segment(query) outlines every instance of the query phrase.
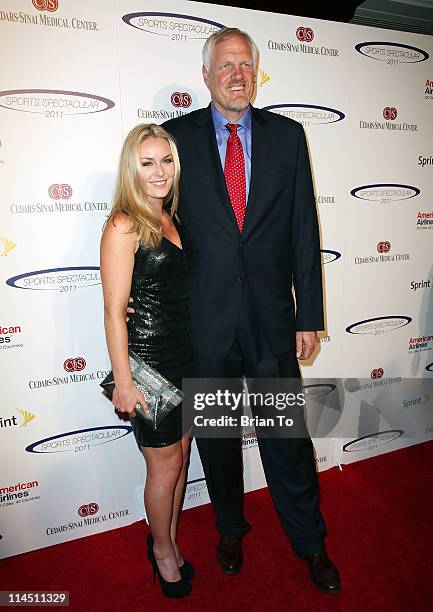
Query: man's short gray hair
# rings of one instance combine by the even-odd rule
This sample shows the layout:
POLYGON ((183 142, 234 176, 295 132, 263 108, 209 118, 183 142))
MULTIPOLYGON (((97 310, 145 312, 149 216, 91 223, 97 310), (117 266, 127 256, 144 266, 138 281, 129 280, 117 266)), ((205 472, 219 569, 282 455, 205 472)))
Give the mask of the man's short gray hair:
POLYGON ((259 51, 257 46, 249 34, 237 28, 230 28, 226 27, 219 30, 212 34, 205 42, 202 53, 203 65, 206 69, 209 69, 211 55, 215 44, 231 36, 235 35, 243 37, 247 41, 250 46, 253 59, 254 69, 257 70, 259 59, 259 51))

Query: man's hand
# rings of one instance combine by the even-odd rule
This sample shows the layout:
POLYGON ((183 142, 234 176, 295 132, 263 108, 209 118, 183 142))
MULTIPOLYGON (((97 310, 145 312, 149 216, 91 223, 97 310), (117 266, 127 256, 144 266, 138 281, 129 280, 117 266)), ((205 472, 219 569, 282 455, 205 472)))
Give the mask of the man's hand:
POLYGON ((300 360, 304 360, 310 358, 316 347, 318 342, 318 337, 317 332, 313 331, 296 331, 296 357, 300 360))
MULTIPOLYGON (((126 316, 126 322, 130 321, 129 320, 128 314, 133 314, 135 311, 133 307, 132 306, 128 306, 126 310, 127 315, 126 316)), ((129 300, 128 300, 130 304, 133 302, 133 298, 131 297, 129 297, 129 300)))

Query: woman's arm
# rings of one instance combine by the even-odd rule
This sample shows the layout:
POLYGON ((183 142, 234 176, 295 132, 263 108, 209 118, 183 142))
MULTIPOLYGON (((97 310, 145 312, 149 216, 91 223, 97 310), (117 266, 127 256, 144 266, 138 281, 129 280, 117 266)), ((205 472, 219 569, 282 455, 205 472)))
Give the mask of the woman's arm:
POLYGON ((131 416, 135 416, 134 406, 139 402, 146 411, 147 406, 142 395, 133 384, 129 365, 127 329, 125 319, 126 309, 130 293, 137 237, 135 233, 129 232, 129 223, 126 217, 118 214, 114 219, 110 219, 104 230, 101 242, 100 259, 101 276, 104 299, 104 321, 108 350, 112 366, 115 384, 112 402, 120 412, 128 412, 131 416))

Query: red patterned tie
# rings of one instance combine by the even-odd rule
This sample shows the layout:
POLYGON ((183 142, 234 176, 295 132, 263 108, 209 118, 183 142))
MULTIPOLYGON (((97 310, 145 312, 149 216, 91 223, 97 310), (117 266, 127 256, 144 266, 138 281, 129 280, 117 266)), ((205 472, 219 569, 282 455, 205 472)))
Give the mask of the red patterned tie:
POLYGON ((230 133, 227 145, 224 169, 224 173, 229 196, 237 222, 240 232, 242 230, 246 209, 246 184, 244 156, 241 141, 237 133, 238 124, 225 124, 230 133))

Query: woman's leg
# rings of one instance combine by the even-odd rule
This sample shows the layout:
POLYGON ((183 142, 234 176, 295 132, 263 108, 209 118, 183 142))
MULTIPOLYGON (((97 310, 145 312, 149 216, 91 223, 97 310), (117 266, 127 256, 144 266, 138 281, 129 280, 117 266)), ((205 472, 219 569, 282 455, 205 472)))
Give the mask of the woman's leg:
POLYGON ((171 538, 179 566, 183 564, 183 557, 178 548, 176 539, 177 537, 177 530, 179 515, 182 508, 185 490, 185 484, 189 460, 190 446, 190 441, 191 429, 181 438, 182 457, 182 466, 175 490, 172 517, 170 530, 171 532, 171 538))
POLYGON ((171 538, 171 527, 176 487, 183 467, 183 455, 181 441, 166 447, 155 448, 147 447, 141 447, 146 463, 147 471, 144 493, 144 501, 147 515, 154 542, 154 553, 162 576, 166 581, 173 582, 180 580, 179 569, 171 538))

